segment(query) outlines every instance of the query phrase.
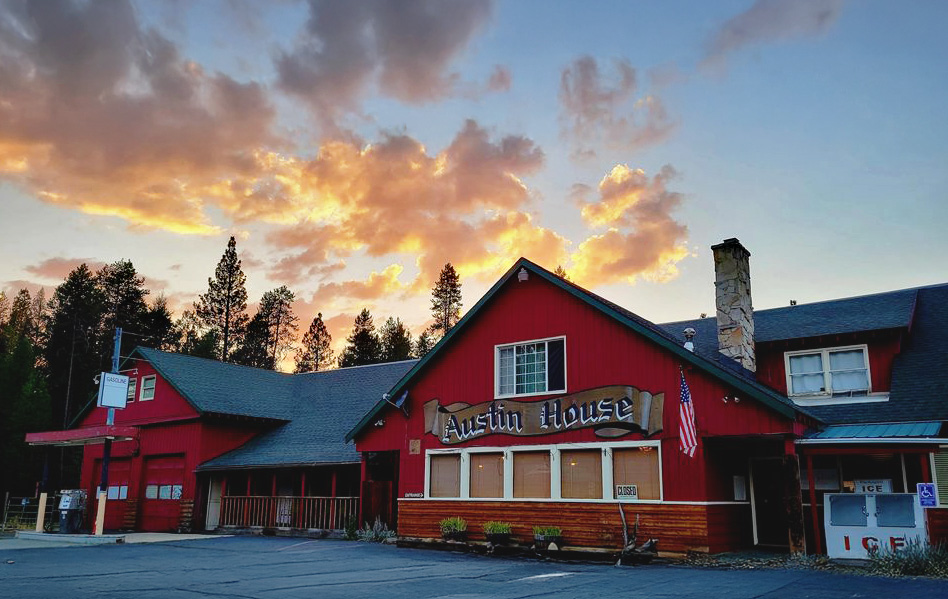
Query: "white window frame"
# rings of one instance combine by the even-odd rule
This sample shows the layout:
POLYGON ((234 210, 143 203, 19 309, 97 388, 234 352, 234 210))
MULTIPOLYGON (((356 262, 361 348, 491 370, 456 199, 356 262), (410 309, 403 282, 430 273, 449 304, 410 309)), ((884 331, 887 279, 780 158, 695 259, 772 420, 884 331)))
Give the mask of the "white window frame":
POLYGON ((495 502, 512 501, 523 502, 610 503, 629 503, 658 504, 664 502, 664 486, 661 442, 657 440, 644 440, 602 443, 572 443, 552 445, 524 445, 513 447, 475 447, 456 449, 427 449, 425 455, 424 498, 440 501, 462 501, 495 502), (613 480, 613 449, 635 448, 644 446, 652 447, 658 453, 659 499, 615 499, 613 480), (567 450, 600 449, 602 453, 602 498, 582 499, 562 498, 561 471, 561 452, 567 450), (550 477, 551 487, 550 498, 522 498, 513 496, 513 455, 520 452, 528 453, 541 451, 550 451, 550 477), (470 497, 470 455, 477 453, 504 453, 504 490, 503 497, 493 498, 470 497), (429 493, 430 489, 430 460, 433 455, 460 455, 460 488, 459 497, 431 497, 429 493))
POLYGON ((147 376, 141 377, 141 385, 139 391, 139 401, 150 401, 154 399, 155 393, 157 386, 157 379, 156 375, 149 375, 147 376), (151 397, 145 397, 146 381, 150 380, 155 382, 151 389, 151 397))
POLYGON ((557 336, 499 344, 494 346, 494 399, 504 399, 545 395, 552 395, 565 393, 568 386, 567 359, 567 350, 566 335, 557 336), (562 339, 564 348, 563 357, 563 370, 564 380, 563 389, 549 390, 549 351, 546 352, 546 390, 541 392, 525 393, 516 394, 516 363, 515 372, 514 393, 500 394, 500 349, 538 343, 545 343, 562 339))
POLYGON ((820 405, 852 403, 861 403, 877 401, 887 401, 888 394, 872 393, 872 376, 867 343, 853 345, 810 349, 806 350, 790 351, 784 353, 785 378, 787 387, 787 396, 802 405, 820 405), (833 396, 833 392, 830 387, 831 373, 829 366, 829 354, 840 351, 850 351, 852 350, 862 350, 866 366, 867 386, 866 395, 851 396, 833 396), (792 380, 790 362, 791 357, 820 354, 823 366, 824 392, 793 394, 792 380))
POLYGON ((127 402, 134 402, 138 393, 138 387, 137 383, 138 381, 138 377, 129 377, 129 384, 127 396, 127 402))

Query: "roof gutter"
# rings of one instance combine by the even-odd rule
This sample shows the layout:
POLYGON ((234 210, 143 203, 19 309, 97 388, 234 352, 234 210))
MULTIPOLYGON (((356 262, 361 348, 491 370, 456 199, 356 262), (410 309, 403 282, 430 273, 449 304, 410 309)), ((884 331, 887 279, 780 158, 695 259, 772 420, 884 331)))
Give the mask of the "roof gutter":
POLYGON ((794 442, 798 445, 833 445, 840 444, 847 445, 870 444, 876 445, 897 444, 926 444, 930 445, 937 444, 943 444, 948 445, 948 438, 916 438, 884 437, 882 438, 838 438, 816 439, 799 439, 794 442))

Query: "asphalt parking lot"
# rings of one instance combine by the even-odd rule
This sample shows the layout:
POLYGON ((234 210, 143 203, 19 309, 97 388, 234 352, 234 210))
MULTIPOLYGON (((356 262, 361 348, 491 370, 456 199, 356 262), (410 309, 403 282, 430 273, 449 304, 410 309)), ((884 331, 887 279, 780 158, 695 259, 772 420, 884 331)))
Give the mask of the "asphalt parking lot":
POLYGON ((561 598, 709 598, 832 598, 912 596, 922 598, 948 597, 948 583, 931 580, 901 580, 793 570, 725 571, 659 565, 616 568, 611 566, 490 557, 331 540, 249 537, 231 537, 127 545, 12 548, 0 545, 0 596, 14 598, 86 597, 175 598, 218 597, 253 598, 319 598, 451 599, 552 597, 561 598))

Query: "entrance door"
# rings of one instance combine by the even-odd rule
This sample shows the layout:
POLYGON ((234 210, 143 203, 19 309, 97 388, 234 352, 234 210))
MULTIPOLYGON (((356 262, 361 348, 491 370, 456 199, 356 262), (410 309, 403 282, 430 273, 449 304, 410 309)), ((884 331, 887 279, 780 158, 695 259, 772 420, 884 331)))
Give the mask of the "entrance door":
POLYGON ((387 451, 385 452, 369 452, 365 454, 366 464, 366 479, 361 484, 362 519, 372 524, 377 516, 392 530, 396 530, 397 522, 397 502, 399 451, 387 451))
POLYGON ((180 501, 182 497, 185 468, 183 455, 146 458, 144 468, 144 498, 142 502, 142 514, 141 529, 145 531, 158 532, 174 531, 178 528, 180 513, 180 501))
POLYGON ((755 531, 755 541, 757 545, 766 546, 789 547, 789 528, 786 505, 784 501, 785 473, 781 458, 768 458, 751 461, 752 497, 755 531))

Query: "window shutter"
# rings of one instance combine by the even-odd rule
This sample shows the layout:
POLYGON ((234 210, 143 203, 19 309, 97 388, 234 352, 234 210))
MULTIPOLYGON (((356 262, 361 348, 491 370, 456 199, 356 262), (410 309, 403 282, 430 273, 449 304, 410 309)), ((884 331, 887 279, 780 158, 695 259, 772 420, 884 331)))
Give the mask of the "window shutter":
POLYGON ((560 391, 565 390, 565 347, 563 339, 555 339, 547 342, 548 391, 560 391))
POLYGON ((941 505, 948 505, 948 447, 942 447, 940 452, 934 454, 934 480, 936 484, 938 498, 941 505))

